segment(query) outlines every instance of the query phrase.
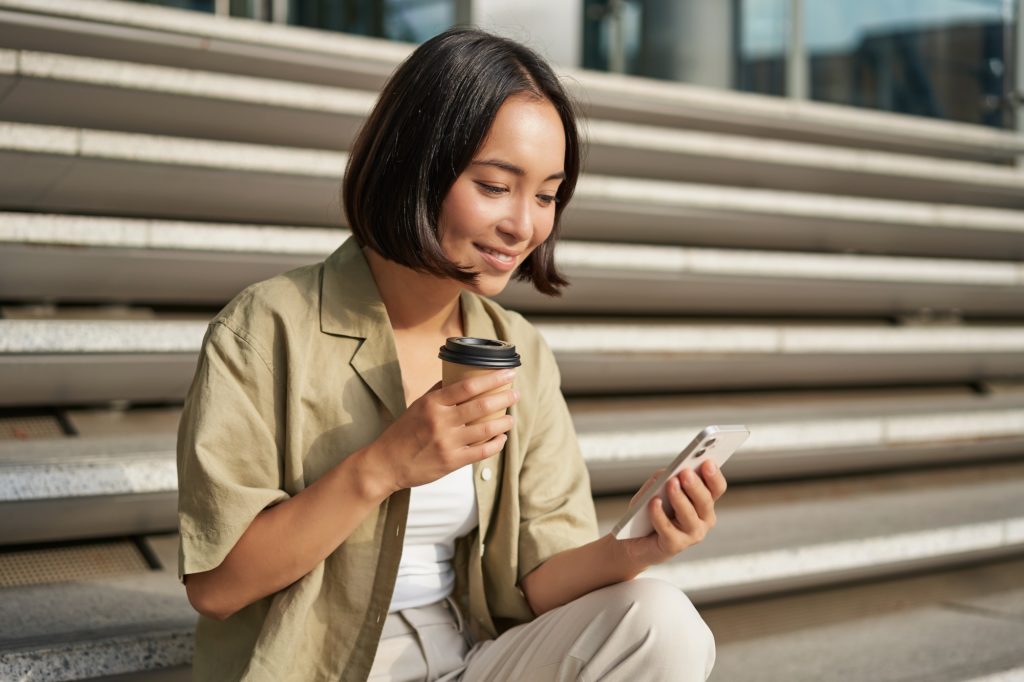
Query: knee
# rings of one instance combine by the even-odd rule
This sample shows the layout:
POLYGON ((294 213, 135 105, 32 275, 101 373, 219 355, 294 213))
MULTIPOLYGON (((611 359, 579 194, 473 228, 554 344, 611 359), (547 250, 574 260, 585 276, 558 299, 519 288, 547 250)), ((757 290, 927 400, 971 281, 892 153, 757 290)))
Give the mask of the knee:
POLYGON ((639 621, 638 625, 644 627, 654 655, 661 661, 693 671, 693 675, 684 678, 704 679, 709 675, 714 664, 716 653, 714 637, 707 625, 688 598, 678 587, 657 579, 637 579, 620 585, 625 587, 625 597, 630 603, 629 610, 635 613, 639 621))

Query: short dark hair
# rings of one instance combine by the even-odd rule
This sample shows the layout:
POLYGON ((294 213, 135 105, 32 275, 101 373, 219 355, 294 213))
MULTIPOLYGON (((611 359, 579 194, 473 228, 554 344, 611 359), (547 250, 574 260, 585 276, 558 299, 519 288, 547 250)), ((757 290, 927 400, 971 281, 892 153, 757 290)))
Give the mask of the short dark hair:
POLYGON ((555 221, 551 235, 522 262, 514 278, 531 281, 538 291, 555 297, 568 282, 554 266, 554 245, 558 238, 561 215, 574 193, 581 165, 581 151, 574 104, 549 65, 534 51, 514 41, 471 28, 453 28, 423 43, 394 72, 353 144, 343 182, 343 204, 349 225, 359 245, 370 247, 388 259, 416 270, 473 284, 477 276, 447 259, 436 232, 444 198, 481 146, 502 104, 512 95, 525 94, 550 102, 560 115, 565 135, 564 179, 556 194, 555 221))

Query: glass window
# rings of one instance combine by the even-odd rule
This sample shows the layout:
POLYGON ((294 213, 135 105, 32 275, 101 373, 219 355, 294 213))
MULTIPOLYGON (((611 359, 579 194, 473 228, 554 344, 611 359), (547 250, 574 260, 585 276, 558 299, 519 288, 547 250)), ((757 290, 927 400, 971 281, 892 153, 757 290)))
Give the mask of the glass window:
POLYGON ((151 4, 198 11, 208 12, 212 13, 214 10, 214 0, 136 0, 144 4, 151 4))
POLYGON ((584 67, 607 70, 654 78, 673 80, 725 88, 732 87, 734 78, 732 36, 734 29, 733 4, 727 0, 682 1, 678 0, 584 0, 584 67))
POLYGON ((641 0, 584 0, 583 68, 647 76, 640 62, 643 6, 641 0))
POLYGON ((1007 81, 1014 27, 1011 1, 999 0, 845 0, 840 2, 805 1, 805 36, 809 65, 809 86, 811 99, 1000 127, 1012 127, 1012 113, 1002 96, 1011 89, 1007 81))
POLYGON ((309 27, 325 29, 415 43, 420 43, 442 32, 455 24, 455 0, 290 0, 289 19, 291 23, 309 27))
POLYGON ((776 95, 786 95, 786 55, 790 26, 789 0, 737 0, 735 85, 738 90, 776 95))

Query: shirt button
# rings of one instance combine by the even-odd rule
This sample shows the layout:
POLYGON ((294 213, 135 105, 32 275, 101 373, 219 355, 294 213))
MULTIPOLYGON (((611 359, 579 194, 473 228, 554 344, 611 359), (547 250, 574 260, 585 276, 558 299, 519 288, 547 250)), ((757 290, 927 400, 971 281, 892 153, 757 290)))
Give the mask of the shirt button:
POLYGON ((490 481, 493 475, 492 471, 490 467, 483 467, 480 473, 482 480, 486 481, 490 481))

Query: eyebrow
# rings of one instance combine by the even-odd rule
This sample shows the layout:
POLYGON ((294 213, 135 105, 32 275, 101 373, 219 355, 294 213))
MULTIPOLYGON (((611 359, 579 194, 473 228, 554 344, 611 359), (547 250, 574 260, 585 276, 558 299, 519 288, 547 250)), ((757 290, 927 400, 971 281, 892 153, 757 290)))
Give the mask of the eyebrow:
MULTIPOLYGON (((511 163, 498 159, 486 159, 484 160, 478 160, 471 162, 471 165, 479 165, 495 167, 505 171, 510 172, 518 176, 524 176, 527 171, 511 163)), ((558 179, 559 180, 565 179, 566 175, 564 171, 559 171, 548 176, 545 181, 558 179)))

